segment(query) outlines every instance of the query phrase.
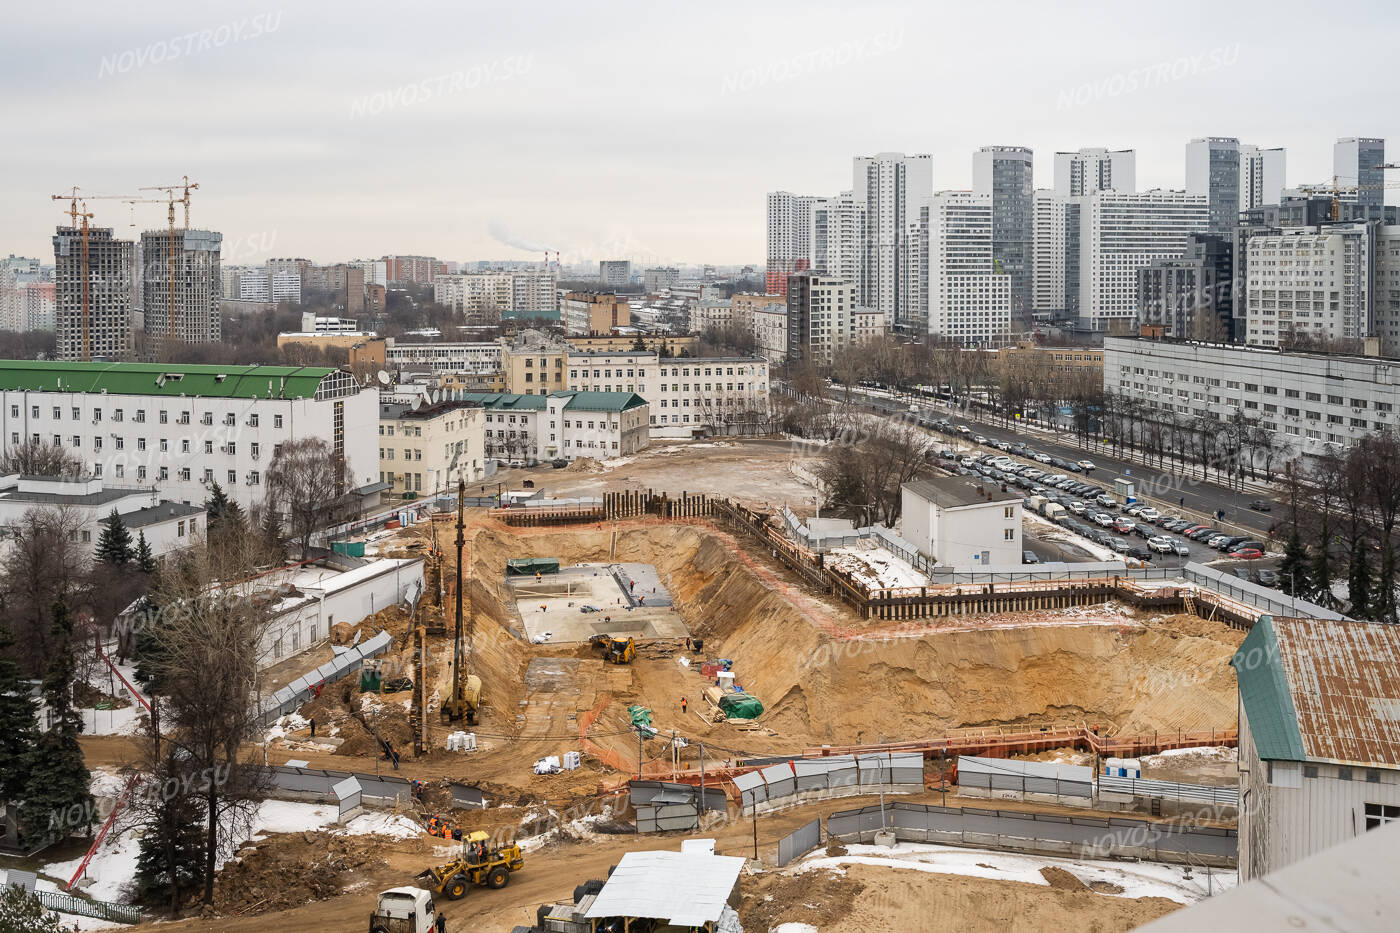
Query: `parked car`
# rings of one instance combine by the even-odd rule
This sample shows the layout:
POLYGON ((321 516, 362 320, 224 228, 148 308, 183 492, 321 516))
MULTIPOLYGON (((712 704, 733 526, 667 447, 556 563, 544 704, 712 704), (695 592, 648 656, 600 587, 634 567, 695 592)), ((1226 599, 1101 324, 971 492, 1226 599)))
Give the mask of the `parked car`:
POLYGON ((1114 537, 1111 542, 1111 546, 1113 550, 1119 553, 1125 553, 1129 550, 1129 545, 1127 541, 1120 537, 1114 537))
POLYGON ((1091 534, 1091 540, 1102 546, 1111 547, 1114 537, 1105 531, 1099 530, 1091 534))
POLYGON ((1217 549, 1231 538, 1227 535, 1218 533, 1205 539, 1207 546, 1217 549))
POLYGON ((1127 549, 1126 554, 1132 558, 1143 561, 1149 561, 1152 555, 1150 551, 1145 547, 1138 545, 1134 545, 1127 549))
POLYGON ((1075 473, 1079 473, 1083 472, 1082 467, 1079 466, 1077 462, 1070 461, 1065 463, 1063 468, 1067 469, 1075 473))
POLYGON ((1248 505, 1249 509, 1262 512, 1270 512, 1272 508, 1272 503, 1266 500, 1258 499, 1251 501, 1248 505))
POLYGON ((1149 522, 1155 522, 1160 516, 1160 512, 1154 508, 1149 506, 1145 506, 1139 510, 1138 515, 1141 518, 1149 522))
POLYGON ((1126 518, 1120 517, 1114 519, 1112 523, 1112 529, 1120 534, 1131 533, 1135 524, 1126 518))
POLYGON ((1107 513, 1099 512, 1091 516, 1092 520, 1098 525, 1104 528, 1109 528, 1113 526, 1114 520, 1113 516, 1107 513))
POLYGON ((1248 560, 1260 559, 1263 555, 1262 551, 1255 548, 1245 548, 1236 551, 1230 552, 1228 556, 1233 559, 1248 560))
POLYGON ((1078 461, 1078 465, 1084 472, 1089 473, 1096 469, 1095 465, 1091 460, 1084 460, 1078 461))
POLYGON ((1079 500, 1074 500, 1067 504, 1070 511, 1077 515, 1083 516, 1087 514, 1089 509, 1085 503, 1079 500))
POLYGON ((1156 536, 1156 530, 1152 525, 1145 523, 1136 523, 1133 529, 1136 534, 1146 539, 1150 539, 1156 536))
POLYGON ((1235 549, 1240 549, 1251 548, 1259 550, 1263 552, 1265 549, 1263 542, 1255 539, 1247 539, 1234 544, 1235 549))
POLYGON ((1040 564, 1040 557, 1032 551, 1028 550, 1023 550, 1023 564, 1040 564))
POLYGON ((1095 501, 1106 508, 1113 508, 1119 504, 1111 495, 1104 494, 1098 496, 1095 501))
POLYGON ((1145 506, 1141 503, 1132 503, 1123 507, 1121 511, 1128 516, 1137 517, 1145 506))
POLYGON ((987 444, 987 438, 979 434, 973 437, 973 441, 978 444, 983 445, 987 444))
POLYGON ((1263 585, 1274 587, 1279 586, 1280 578, 1275 570, 1264 568, 1257 571, 1258 582, 1263 585))
POLYGON ((971 433, 971 430, 965 425, 958 425, 956 428, 957 433, 963 435, 967 435, 971 433))
POLYGON ((1148 540, 1148 547, 1153 551, 1159 553, 1173 553, 1174 549, 1173 543, 1170 539, 1160 536, 1156 536, 1148 540))
POLYGON ((1184 535, 1192 540, 1203 541, 1218 534, 1211 526, 1202 526, 1188 532, 1184 535))
POLYGON ((954 451, 948 449, 944 449, 939 452, 939 458, 950 460, 954 460, 958 457, 954 451))
POLYGON ((1190 557, 1190 550, 1187 544, 1181 541, 1173 541, 1173 547, 1174 551, 1178 556, 1185 557, 1190 557))
POLYGON ((1049 464, 1052 458, 1045 454, 1041 453, 1033 453, 1035 454, 1030 458, 1042 463, 1049 464))

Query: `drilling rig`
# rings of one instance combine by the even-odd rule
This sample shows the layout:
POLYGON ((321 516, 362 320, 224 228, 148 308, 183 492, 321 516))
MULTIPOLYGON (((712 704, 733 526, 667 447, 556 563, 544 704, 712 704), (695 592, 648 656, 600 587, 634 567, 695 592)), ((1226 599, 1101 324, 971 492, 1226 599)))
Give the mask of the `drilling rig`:
POLYGON ((455 624, 451 693, 441 706, 441 716, 448 721, 464 721, 474 725, 477 720, 481 691, 481 679, 468 671, 468 660, 471 641, 471 619, 470 601, 463 578, 465 554, 464 515, 465 481, 459 478, 455 545, 457 554, 455 624), (466 627, 464 630, 464 600, 466 604, 466 627))

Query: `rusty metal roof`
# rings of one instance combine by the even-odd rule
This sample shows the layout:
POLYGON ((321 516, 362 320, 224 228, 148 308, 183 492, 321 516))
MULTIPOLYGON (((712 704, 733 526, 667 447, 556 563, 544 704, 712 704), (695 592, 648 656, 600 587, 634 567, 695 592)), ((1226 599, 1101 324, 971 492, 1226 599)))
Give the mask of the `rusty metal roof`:
POLYGON ((1400 626, 1339 620, 1273 618, 1279 661, 1287 681, 1307 759, 1369 766, 1400 767, 1400 626))

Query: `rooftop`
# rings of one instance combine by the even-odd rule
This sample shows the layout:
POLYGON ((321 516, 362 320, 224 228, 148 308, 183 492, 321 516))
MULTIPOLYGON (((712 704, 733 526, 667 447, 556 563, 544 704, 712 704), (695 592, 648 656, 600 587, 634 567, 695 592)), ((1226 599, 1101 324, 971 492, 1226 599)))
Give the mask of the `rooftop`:
POLYGON ((0 360, 0 391, 48 391, 137 395, 242 398, 314 398, 324 379, 338 372, 332 368, 261 365, 210 365, 0 360))
POLYGON ((544 410, 546 397, 542 395, 480 392, 458 392, 454 395, 462 401, 475 402, 483 407, 495 410, 544 410))
POLYGON ((569 391, 551 393, 551 398, 569 397, 570 401, 563 408, 567 411, 583 411, 620 412, 646 405, 646 400, 636 393, 625 392, 569 391))
POLYGON ((157 505, 127 513, 121 516, 123 524, 130 529, 138 529, 162 522, 203 514, 206 510, 201 506, 169 501, 162 501, 157 505))
POLYGON ((999 488, 963 476, 948 476, 914 480, 904 484, 903 488, 908 490, 943 509, 956 508, 1000 502, 1019 502, 1022 498, 1019 493, 1005 492, 999 488))
POLYGON ((587 918, 636 918, 659 919, 677 927, 690 928, 718 921, 738 881, 745 859, 737 856, 720 856, 693 850, 680 852, 664 851, 629 852, 623 855, 586 914, 587 918))
POLYGON ((1266 615, 1253 627, 1230 663, 1237 670, 1241 700, 1261 759, 1328 762, 1365 766, 1400 767, 1400 626, 1344 620, 1277 618, 1266 615))

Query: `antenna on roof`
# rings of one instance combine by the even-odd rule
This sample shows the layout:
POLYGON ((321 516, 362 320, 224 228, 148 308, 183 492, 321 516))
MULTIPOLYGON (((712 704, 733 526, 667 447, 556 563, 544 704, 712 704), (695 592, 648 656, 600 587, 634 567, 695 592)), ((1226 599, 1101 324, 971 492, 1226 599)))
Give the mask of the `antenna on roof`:
POLYGON ((386 386, 390 385, 390 376, 388 372, 384 370, 380 370, 377 375, 377 378, 380 385, 386 386))

